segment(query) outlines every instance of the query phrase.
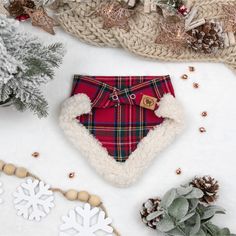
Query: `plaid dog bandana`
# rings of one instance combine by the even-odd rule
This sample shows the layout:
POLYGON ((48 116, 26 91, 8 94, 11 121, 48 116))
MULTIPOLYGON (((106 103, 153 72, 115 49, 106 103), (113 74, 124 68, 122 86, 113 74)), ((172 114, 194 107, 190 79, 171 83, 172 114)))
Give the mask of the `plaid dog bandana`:
POLYGON ((160 125, 164 119, 155 115, 154 110, 158 108, 157 104, 164 95, 169 93, 174 95, 174 91, 169 76, 138 76, 134 77, 130 76, 123 77, 95 76, 97 77, 85 76, 75 76, 73 87, 72 96, 80 93, 84 93, 90 98, 92 105, 92 109, 90 113, 77 117, 78 121, 86 127, 107 150, 110 155, 114 157, 117 162, 125 162, 131 153, 136 149, 139 142, 148 134, 149 130, 153 129, 156 125, 160 125))
POLYGON ((107 180, 113 184, 120 187, 125 187, 135 182, 138 177, 151 162, 165 147, 169 145, 177 134, 182 130, 183 124, 183 113, 182 108, 175 97, 171 81, 169 76, 125 76, 121 77, 115 76, 75 76, 73 86, 71 97, 67 99, 62 105, 59 121, 61 127, 68 138, 78 149, 82 155, 86 157, 95 170, 107 180))

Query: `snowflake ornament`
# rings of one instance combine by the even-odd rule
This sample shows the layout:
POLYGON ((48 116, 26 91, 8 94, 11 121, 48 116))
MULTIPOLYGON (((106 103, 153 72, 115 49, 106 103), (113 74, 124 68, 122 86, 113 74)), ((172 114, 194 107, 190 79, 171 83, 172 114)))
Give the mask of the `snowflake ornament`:
POLYGON ((92 208, 91 205, 86 203, 84 206, 84 208, 80 207, 76 207, 74 210, 70 210, 68 215, 67 216, 63 216, 62 219, 64 223, 60 226, 60 236, 92 236, 101 235, 108 236, 112 236, 113 230, 113 229, 110 225, 112 221, 110 218, 106 218, 105 213, 105 212, 96 207, 92 208))
MULTIPOLYGON (((3 185, 1 181, 0 184, 0 196, 3 192, 3 186, 2 188, 3 185)), ((3 203, 3 199, 1 197, 0 200, 0 204, 3 203)))
POLYGON ((15 207, 17 210, 17 214, 18 216, 22 216, 26 219, 32 220, 39 221, 49 213, 52 207, 54 207, 54 203, 53 202, 54 198, 53 193, 49 188, 50 188, 50 186, 41 181, 37 180, 27 179, 26 182, 22 183, 17 189, 17 191, 12 195, 16 198, 14 200, 15 207))

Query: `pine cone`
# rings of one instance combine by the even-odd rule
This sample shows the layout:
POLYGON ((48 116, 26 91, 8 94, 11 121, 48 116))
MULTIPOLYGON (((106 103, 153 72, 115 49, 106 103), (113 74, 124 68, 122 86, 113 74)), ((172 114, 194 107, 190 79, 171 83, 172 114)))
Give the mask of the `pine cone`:
POLYGON ((223 49, 224 47, 224 42, 223 29, 220 23, 210 21, 212 22, 207 22, 203 25, 197 27, 193 29, 188 32, 191 37, 192 35, 192 39, 188 41, 188 47, 194 50, 195 51, 204 53, 208 54, 212 53, 216 53, 219 49, 223 49))
POLYGON ((15 1, 11 2, 7 9, 10 15, 14 17, 16 17, 20 16, 24 14, 26 14, 24 8, 25 7, 33 9, 35 8, 35 4, 34 1, 30 0, 25 0, 23 1, 15 1))
POLYGON ((203 177, 196 177, 191 181, 190 185, 199 189, 203 191, 204 195, 200 200, 200 201, 208 204, 213 202, 216 201, 217 197, 218 197, 217 192, 218 194, 219 186, 218 181, 217 181, 213 178, 209 176, 205 176, 203 177))
POLYGON ((149 227, 153 229, 156 229, 156 224, 160 221, 161 217, 158 217, 150 221, 149 221, 146 219, 148 215, 154 212, 159 210, 159 207, 161 200, 158 198, 154 199, 150 199, 144 203, 143 202, 143 206, 140 212, 141 217, 143 222, 149 227))

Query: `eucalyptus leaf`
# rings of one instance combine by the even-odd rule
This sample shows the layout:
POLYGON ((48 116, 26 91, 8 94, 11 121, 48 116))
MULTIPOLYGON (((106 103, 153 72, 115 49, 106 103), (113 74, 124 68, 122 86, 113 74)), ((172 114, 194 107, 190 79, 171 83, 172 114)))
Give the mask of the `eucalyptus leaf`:
POLYGON ((164 213, 163 211, 156 211, 154 212, 149 214, 146 218, 147 221, 150 221, 158 217, 164 213))
POLYGON ((206 234, 203 229, 201 229, 194 235, 190 235, 193 236, 206 236, 206 234))
POLYGON ((186 234, 181 231, 177 228, 176 228, 172 230, 167 232, 167 235, 170 236, 186 236, 186 234))
POLYGON ((195 216, 195 212, 191 212, 193 213, 188 214, 181 219, 178 223, 182 223, 186 221, 192 217, 194 214, 195 216))
POLYGON ((192 199, 196 198, 197 199, 202 198, 204 194, 201 190, 197 188, 193 188, 193 189, 190 193, 185 196, 187 199, 192 199))
POLYGON ((174 200, 176 196, 176 189, 172 189, 168 191, 164 196, 161 201, 160 206, 160 207, 164 207, 162 208, 167 209, 171 204, 174 200))
POLYGON ((210 222, 209 222, 205 224, 204 225, 204 226, 206 229, 210 234, 211 235, 212 235, 216 236, 218 233, 220 229, 219 227, 215 225, 210 222))
POLYGON ((225 209, 219 206, 213 205, 209 206, 208 205, 207 209, 212 209, 217 213, 225 214, 225 209))
POLYGON ((173 217, 178 220, 182 219, 187 213, 189 208, 189 204, 187 200, 183 197, 178 197, 180 198, 175 199, 172 203, 168 209, 168 213, 173 217))
POLYGON ((230 236, 231 234, 229 229, 227 228, 222 228, 224 229, 220 229, 217 234, 217 236, 230 236))
POLYGON ((204 220, 208 219, 214 216, 216 213, 221 214, 225 214, 225 210, 223 208, 216 206, 210 206, 208 207, 207 207, 202 216, 201 219, 204 220))
POLYGON ((178 195, 180 195, 180 196, 189 194, 193 189, 193 187, 191 186, 182 186, 176 189, 178 195))
POLYGON ((174 223, 169 216, 166 215, 162 220, 158 222, 156 226, 157 230, 161 231, 162 232, 167 232, 175 228, 175 224, 174 223))
POLYGON ((190 231, 190 235, 193 235, 198 233, 200 229, 201 225, 201 219, 199 214, 197 213, 196 212, 195 217, 194 219, 195 223, 192 227, 190 231))
POLYGON ((215 211, 211 209, 209 209, 204 212, 202 217, 200 218, 203 220, 205 220, 211 218, 215 215, 215 211))
POLYGON ((195 211, 195 210, 197 207, 199 203, 199 200, 197 199, 190 199, 189 201, 190 205, 189 210, 191 212, 195 211))

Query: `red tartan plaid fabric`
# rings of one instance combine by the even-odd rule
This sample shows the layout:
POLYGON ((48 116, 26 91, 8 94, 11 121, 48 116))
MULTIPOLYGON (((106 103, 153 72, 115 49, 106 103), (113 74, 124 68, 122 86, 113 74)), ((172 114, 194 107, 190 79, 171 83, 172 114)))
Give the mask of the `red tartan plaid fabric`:
MULTIPOLYGON (((77 117, 78 121, 86 127, 90 132, 107 150, 109 154, 115 158, 118 162, 122 162, 126 161, 131 153, 136 149, 138 144, 148 133, 152 129, 163 122, 163 118, 155 116, 154 111, 140 106, 141 101, 144 95, 150 96, 156 98, 158 103, 164 94, 171 93, 174 97, 174 92, 171 81, 169 76, 125 76, 121 77, 115 76, 80 76, 76 75, 74 78, 72 96, 79 93, 85 94, 90 98, 92 105, 92 109, 90 114, 85 114, 77 117)), ((158 109, 157 103, 154 110, 158 109)))

